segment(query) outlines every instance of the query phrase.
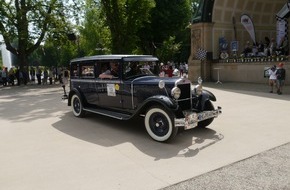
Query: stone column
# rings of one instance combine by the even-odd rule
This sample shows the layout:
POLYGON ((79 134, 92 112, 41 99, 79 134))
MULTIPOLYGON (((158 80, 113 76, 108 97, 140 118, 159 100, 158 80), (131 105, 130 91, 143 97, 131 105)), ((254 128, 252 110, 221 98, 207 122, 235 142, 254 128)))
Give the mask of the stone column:
POLYGON ((203 60, 199 60, 197 57, 197 50, 200 48, 205 49, 208 53, 212 52, 212 43, 213 45, 212 39, 213 23, 195 23, 191 25, 191 54, 188 60, 188 64, 189 70, 188 78, 193 82, 197 81, 198 77, 202 77, 204 81, 209 81, 211 77, 210 76, 210 64, 211 60, 207 59, 203 60))

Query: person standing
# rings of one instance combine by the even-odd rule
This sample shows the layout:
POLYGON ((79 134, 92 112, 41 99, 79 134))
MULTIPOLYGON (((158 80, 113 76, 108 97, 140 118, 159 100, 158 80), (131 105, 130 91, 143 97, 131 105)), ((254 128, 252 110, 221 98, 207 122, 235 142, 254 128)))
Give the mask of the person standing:
POLYGON ((173 70, 171 64, 170 66, 166 65, 164 72, 165 72, 165 76, 168 77, 172 77, 173 75, 173 70))
POLYGON ((277 70, 276 69, 276 65, 273 65, 269 70, 269 79, 270 93, 273 93, 273 89, 275 85, 276 87, 276 82, 277 78, 276 74, 277 70))
POLYGON ((47 68, 44 68, 43 75, 43 85, 47 84, 48 77, 48 73, 47 68))
POLYGON ((69 79, 70 75, 68 70, 65 69, 62 74, 63 78, 62 76, 62 87, 64 91, 63 99, 66 99, 67 97, 66 86, 70 85, 69 84, 69 79))
POLYGON ((49 84, 52 85, 53 77, 54 77, 53 72, 53 68, 50 68, 48 75, 49 75, 49 84))
POLYGON ((8 68, 6 67, 4 67, 2 71, 2 76, 3 86, 7 86, 8 80, 8 68))
POLYGON ((15 75, 14 68, 10 68, 9 72, 8 73, 9 82, 10 82, 13 87, 14 85, 15 75))
POLYGON ((34 84, 35 82, 35 70, 32 66, 30 72, 31 80, 34 84))
POLYGON ((15 74, 17 80, 17 84, 19 87, 21 83, 20 74, 22 75, 22 73, 20 71, 19 67, 17 67, 15 74))
POLYGON ((179 68, 180 73, 180 77, 183 77, 184 71, 184 67, 183 63, 180 63, 179 68))
POLYGON ((42 72, 40 68, 38 67, 36 68, 36 72, 37 84, 40 85, 41 85, 41 76, 42 72))
POLYGON ((284 63, 279 63, 278 68, 276 72, 277 80, 277 94, 280 95, 282 94, 284 83, 285 83, 286 71, 283 67, 284 65, 284 63))

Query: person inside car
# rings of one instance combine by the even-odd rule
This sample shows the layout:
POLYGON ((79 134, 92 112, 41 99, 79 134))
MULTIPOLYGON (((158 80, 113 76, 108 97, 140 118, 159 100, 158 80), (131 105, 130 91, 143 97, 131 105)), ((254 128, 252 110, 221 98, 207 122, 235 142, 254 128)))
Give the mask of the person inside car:
POLYGON ((110 68, 112 69, 108 69, 99 75, 99 78, 106 78, 110 79, 115 78, 119 76, 119 64, 116 62, 111 62, 110 64, 110 68))

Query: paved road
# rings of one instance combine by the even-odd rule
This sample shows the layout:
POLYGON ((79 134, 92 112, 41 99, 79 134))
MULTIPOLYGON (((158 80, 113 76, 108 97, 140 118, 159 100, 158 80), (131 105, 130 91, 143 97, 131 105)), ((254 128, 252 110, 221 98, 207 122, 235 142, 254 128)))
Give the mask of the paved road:
POLYGON ((174 142, 170 144, 158 143, 150 139, 145 130, 141 121, 122 122, 90 114, 85 119, 75 118, 66 104, 59 99, 63 90, 58 86, 27 86, 0 88, 0 188, 5 190, 62 189, 135 189, 191 189, 195 188, 210 189, 270 189, 289 189, 289 150, 290 134, 289 121, 290 89, 286 86, 284 95, 270 94, 266 85, 227 83, 220 85, 206 82, 205 86, 217 96, 219 101, 214 104, 223 106, 223 114, 213 122, 209 128, 204 130, 194 129, 178 134, 174 142))
POLYGON ((290 190, 290 143, 286 144, 264 152, 254 156, 237 162, 221 168, 201 175, 185 181, 176 184, 162 189, 163 190, 232 190, 290 190))
MULTIPOLYGON (((163 190, 213 190, 217 189, 230 190, 286 190, 290 189, 290 144, 288 140, 288 143, 282 145, 252 156, 215 170, 178 183, 161 189, 163 190)), ((211 83, 207 83, 207 86, 216 89, 221 89, 235 93, 239 93, 254 96, 258 96, 275 99, 286 100, 285 105, 290 106, 289 100, 290 92, 289 86, 286 86, 283 97, 276 94, 266 93, 268 88, 264 85, 251 84, 245 83, 226 83, 222 85, 219 85, 211 83)), ((289 123, 289 118, 279 116, 279 110, 276 115, 275 109, 273 109, 273 127, 276 119, 285 121, 285 126, 290 127, 289 123)), ((289 130, 286 130, 287 134, 290 135, 289 130)), ((273 107, 276 105, 273 102, 273 107)), ((288 115, 290 111, 287 111, 288 115)), ((261 106, 262 110, 263 106, 261 106)))

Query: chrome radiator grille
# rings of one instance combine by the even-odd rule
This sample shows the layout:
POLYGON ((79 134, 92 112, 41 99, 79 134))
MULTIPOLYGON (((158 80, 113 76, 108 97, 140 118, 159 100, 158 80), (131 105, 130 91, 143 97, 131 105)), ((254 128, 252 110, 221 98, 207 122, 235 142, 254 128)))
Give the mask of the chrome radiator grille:
POLYGON ((180 88, 181 92, 181 95, 179 99, 178 98, 178 103, 182 110, 186 110, 191 109, 191 85, 190 83, 187 83, 183 84, 178 84, 177 87, 180 88))

